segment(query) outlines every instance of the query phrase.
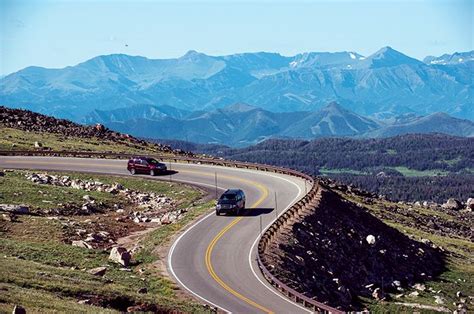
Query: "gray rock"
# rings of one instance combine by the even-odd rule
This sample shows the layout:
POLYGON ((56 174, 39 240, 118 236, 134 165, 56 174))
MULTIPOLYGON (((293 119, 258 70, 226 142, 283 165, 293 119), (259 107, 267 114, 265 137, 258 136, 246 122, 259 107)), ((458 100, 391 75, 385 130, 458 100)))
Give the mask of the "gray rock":
POLYGON ((466 209, 470 211, 474 210, 474 198, 469 198, 466 202, 466 209))
POLYGON ((367 243, 370 245, 374 245, 376 241, 376 240, 375 236, 371 235, 368 235, 366 238, 367 243))
POLYGON ((372 294, 372 297, 377 300, 382 300, 386 297, 385 296, 383 292, 380 288, 376 288, 376 290, 375 288, 372 294))
POLYGON ((435 298, 435 303, 436 303, 441 305, 445 303, 445 299, 442 297, 437 295, 433 298, 435 298))
POLYGON ((109 258, 109 259, 124 266, 129 266, 131 258, 131 254, 123 247, 113 247, 110 253, 109 258))
POLYGON ((446 203, 442 205, 443 208, 453 210, 457 210, 461 209, 462 205, 461 202, 453 198, 450 198, 446 203))
POLYGON ((75 246, 83 248, 92 249, 92 246, 86 242, 81 240, 77 240, 79 241, 72 241, 72 245, 75 246))
POLYGON ((106 273, 107 269, 106 267, 98 267, 96 268, 95 268, 88 270, 88 273, 96 276, 102 276, 106 273))
POLYGON ((37 148, 41 148, 43 146, 42 143, 41 143, 37 141, 34 142, 34 147, 37 148))
POLYGON ((19 205, 4 204, 0 204, 0 211, 9 212, 9 213, 18 214, 27 214, 29 213, 29 209, 27 206, 19 205))
POLYGON ((83 199, 89 202, 93 201, 95 199, 89 195, 85 195, 84 194, 83 199))

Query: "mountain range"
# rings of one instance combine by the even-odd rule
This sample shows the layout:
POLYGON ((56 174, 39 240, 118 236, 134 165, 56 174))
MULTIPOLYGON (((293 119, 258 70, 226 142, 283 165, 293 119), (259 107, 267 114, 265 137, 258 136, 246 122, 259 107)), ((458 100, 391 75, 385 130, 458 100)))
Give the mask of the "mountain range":
POLYGON ((289 112, 271 112, 258 107, 242 104, 236 104, 209 111, 200 111, 192 112, 161 106, 142 105, 108 111, 100 110, 95 110, 85 117, 85 122, 89 124, 96 123, 101 123, 112 129, 137 136, 146 138, 175 139, 198 143, 224 144, 229 146, 240 147, 255 144, 269 138, 311 139, 323 137, 343 137, 376 138, 393 136, 411 133, 442 133, 459 136, 474 136, 474 122, 466 120, 455 118, 443 113, 436 113, 426 116, 417 116, 413 114, 405 114, 386 121, 380 121, 359 115, 333 102, 314 112, 305 111, 289 112))
MULTIPOLYGON (((438 112, 444 112, 456 117, 474 120, 474 112, 472 74, 474 70, 473 52, 459 53, 437 57, 427 57, 423 62, 388 47, 384 47, 370 56, 363 56, 355 52, 312 52, 289 56, 266 52, 237 54, 224 56, 211 56, 191 50, 179 59, 150 59, 143 57, 120 54, 99 56, 74 66, 57 69, 50 69, 32 66, 6 76, 0 79, 0 105, 23 108, 81 122, 95 110, 110 111, 121 110, 135 111, 143 105, 155 119, 148 119, 149 123, 185 118, 192 121, 202 121, 196 115, 208 113, 212 116, 221 109, 236 103, 247 103, 272 113, 271 118, 253 117, 252 123, 267 123, 261 129, 271 129, 273 121, 284 124, 278 126, 283 135, 293 136, 306 127, 297 126, 287 127, 280 117, 291 116, 300 117, 302 112, 316 112, 334 100, 357 114, 381 120, 389 120, 403 114, 428 115, 438 112), (166 116, 158 117, 166 107, 166 116), (194 116, 191 120, 186 115, 192 112, 194 116), (160 112, 153 111, 155 107, 161 108, 160 112)), ((326 126, 322 124, 311 132, 325 132, 326 126)), ((367 132, 375 126, 369 123, 367 132)))

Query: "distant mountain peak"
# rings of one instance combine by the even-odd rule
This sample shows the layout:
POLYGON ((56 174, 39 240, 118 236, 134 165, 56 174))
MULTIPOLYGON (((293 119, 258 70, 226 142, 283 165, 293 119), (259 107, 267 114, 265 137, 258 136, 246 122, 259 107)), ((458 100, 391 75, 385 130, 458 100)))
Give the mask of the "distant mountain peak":
POLYGON ((195 50, 190 50, 186 52, 180 59, 193 59, 203 57, 209 57, 206 54, 199 52, 195 50))
POLYGON ((424 58, 423 62, 434 65, 460 64, 463 63, 470 62, 474 61, 474 49, 473 51, 463 52, 456 52, 452 54, 442 54, 444 55, 438 57, 432 56, 428 56, 424 58))
POLYGON ((371 65, 369 66, 374 68, 381 67, 386 67, 395 66, 403 64, 415 64, 422 63, 421 61, 417 60, 406 55, 396 50, 389 46, 387 46, 380 49, 376 52, 365 59, 365 63, 371 65))

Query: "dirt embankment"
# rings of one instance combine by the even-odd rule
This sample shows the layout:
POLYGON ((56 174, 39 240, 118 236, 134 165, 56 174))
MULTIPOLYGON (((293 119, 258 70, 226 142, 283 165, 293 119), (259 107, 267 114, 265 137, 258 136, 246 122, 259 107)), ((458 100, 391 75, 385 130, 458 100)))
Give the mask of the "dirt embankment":
POLYGON ((265 257, 275 267, 273 272, 288 285, 314 299, 345 310, 359 310, 363 308, 360 301, 360 297, 383 299, 386 292, 394 292, 403 288, 432 279, 444 270, 443 254, 423 243, 411 239, 373 216, 365 209, 342 198, 334 192, 322 188, 319 206, 311 213, 280 234, 275 242, 270 245, 265 257))

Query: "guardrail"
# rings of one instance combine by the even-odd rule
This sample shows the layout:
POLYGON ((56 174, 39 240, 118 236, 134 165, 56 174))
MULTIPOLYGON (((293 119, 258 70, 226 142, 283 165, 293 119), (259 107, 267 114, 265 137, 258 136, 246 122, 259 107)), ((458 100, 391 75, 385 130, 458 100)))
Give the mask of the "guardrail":
MULTIPOLYGON (((172 156, 148 154, 146 155, 163 161, 168 160, 200 164, 207 164, 230 167, 253 169, 290 175, 310 181, 312 186, 309 192, 301 199, 278 217, 263 233, 258 243, 257 258, 258 265, 267 281, 278 290, 294 301, 299 303, 318 312, 329 313, 344 313, 344 312, 312 299, 298 292, 285 284, 273 275, 269 269, 268 264, 263 257, 268 245, 275 237, 280 230, 288 225, 290 220, 295 218, 300 215, 303 211, 312 209, 316 204, 316 196, 320 185, 310 176, 296 170, 285 168, 254 163, 208 158, 195 158, 184 156, 172 156)), ((0 150, 0 156, 69 156, 76 157, 129 158, 138 155, 123 153, 78 151, 60 151, 38 150, 33 151, 25 150, 0 150)))

